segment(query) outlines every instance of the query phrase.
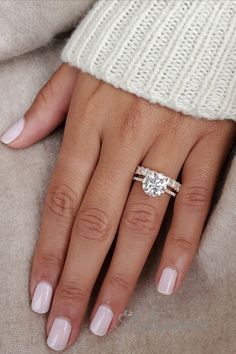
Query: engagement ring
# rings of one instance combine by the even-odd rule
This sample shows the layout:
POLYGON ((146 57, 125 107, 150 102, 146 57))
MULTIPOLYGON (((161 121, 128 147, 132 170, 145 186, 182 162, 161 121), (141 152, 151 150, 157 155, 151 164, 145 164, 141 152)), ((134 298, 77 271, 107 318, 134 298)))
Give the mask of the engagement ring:
POLYGON ((160 196, 165 193, 175 197, 181 186, 181 184, 173 179, 158 172, 153 170, 151 170, 142 166, 138 166, 136 170, 134 175, 133 180, 142 182, 142 187, 145 193, 153 197, 160 196), (169 187, 174 190, 173 191, 167 188, 169 187))

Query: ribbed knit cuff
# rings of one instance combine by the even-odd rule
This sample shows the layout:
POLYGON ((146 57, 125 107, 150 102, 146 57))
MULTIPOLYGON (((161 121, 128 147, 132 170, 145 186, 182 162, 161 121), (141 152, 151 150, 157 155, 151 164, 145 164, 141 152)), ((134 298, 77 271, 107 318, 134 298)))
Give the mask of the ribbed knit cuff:
POLYGON ((157 103, 188 115, 213 119, 231 119, 236 120, 236 0, 213 0, 99 0, 81 22, 69 40, 62 53, 62 60, 115 86, 144 98, 153 103, 157 103))

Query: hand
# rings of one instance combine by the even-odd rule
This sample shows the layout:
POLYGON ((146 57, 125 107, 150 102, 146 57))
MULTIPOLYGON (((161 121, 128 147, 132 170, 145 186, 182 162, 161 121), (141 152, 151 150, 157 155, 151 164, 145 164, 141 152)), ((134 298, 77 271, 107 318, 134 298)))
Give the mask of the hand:
POLYGON ((94 284, 107 253, 117 233, 117 240, 113 257, 93 310, 91 329, 96 335, 103 335, 117 326, 119 322, 119 315, 123 312, 132 293, 150 250, 158 234, 170 197, 167 193, 155 198, 144 193, 141 183, 132 181, 135 169, 140 164, 177 180, 181 170, 181 188, 175 199, 173 217, 155 279, 158 291, 168 295, 179 289, 196 252, 209 209, 217 178, 235 134, 235 123, 229 120, 211 121, 185 116, 118 89, 76 69, 63 64, 37 96, 33 104, 25 115, 25 120, 20 129, 21 133, 16 139, 17 127, 7 141, 12 148, 24 148, 34 143, 55 129, 63 120, 68 111, 62 146, 46 196, 39 239, 34 256, 30 287, 33 309, 40 313, 47 312, 53 299, 47 324, 48 346, 58 350, 72 344, 78 336, 83 318, 94 284))

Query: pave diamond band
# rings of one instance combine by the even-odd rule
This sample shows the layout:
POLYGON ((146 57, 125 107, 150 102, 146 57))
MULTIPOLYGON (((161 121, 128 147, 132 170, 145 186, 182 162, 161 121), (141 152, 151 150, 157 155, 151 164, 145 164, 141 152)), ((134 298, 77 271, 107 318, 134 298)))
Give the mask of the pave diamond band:
POLYGON ((153 170, 151 170, 142 166, 138 166, 135 172, 133 179, 134 180, 142 182, 142 187, 145 193, 153 197, 160 196, 165 193, 175 197, 181 186, 181 184, 173 179, 158 172, 153 170), (167 188, 170 187, 171 189, 167 188))

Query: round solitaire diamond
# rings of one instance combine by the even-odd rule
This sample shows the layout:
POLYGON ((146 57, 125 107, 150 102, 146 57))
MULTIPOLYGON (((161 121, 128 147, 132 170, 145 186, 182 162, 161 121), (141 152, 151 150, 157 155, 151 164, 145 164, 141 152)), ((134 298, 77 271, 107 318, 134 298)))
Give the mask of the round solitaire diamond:
POLYGON ((154 172, 150 171, 144 178, 142 185, 144 192, 149 195, 154 197, 156 196, 160 196, 164 193, 166 188, 167 188, 168 181, 166 177, 156 172, 154 172))

